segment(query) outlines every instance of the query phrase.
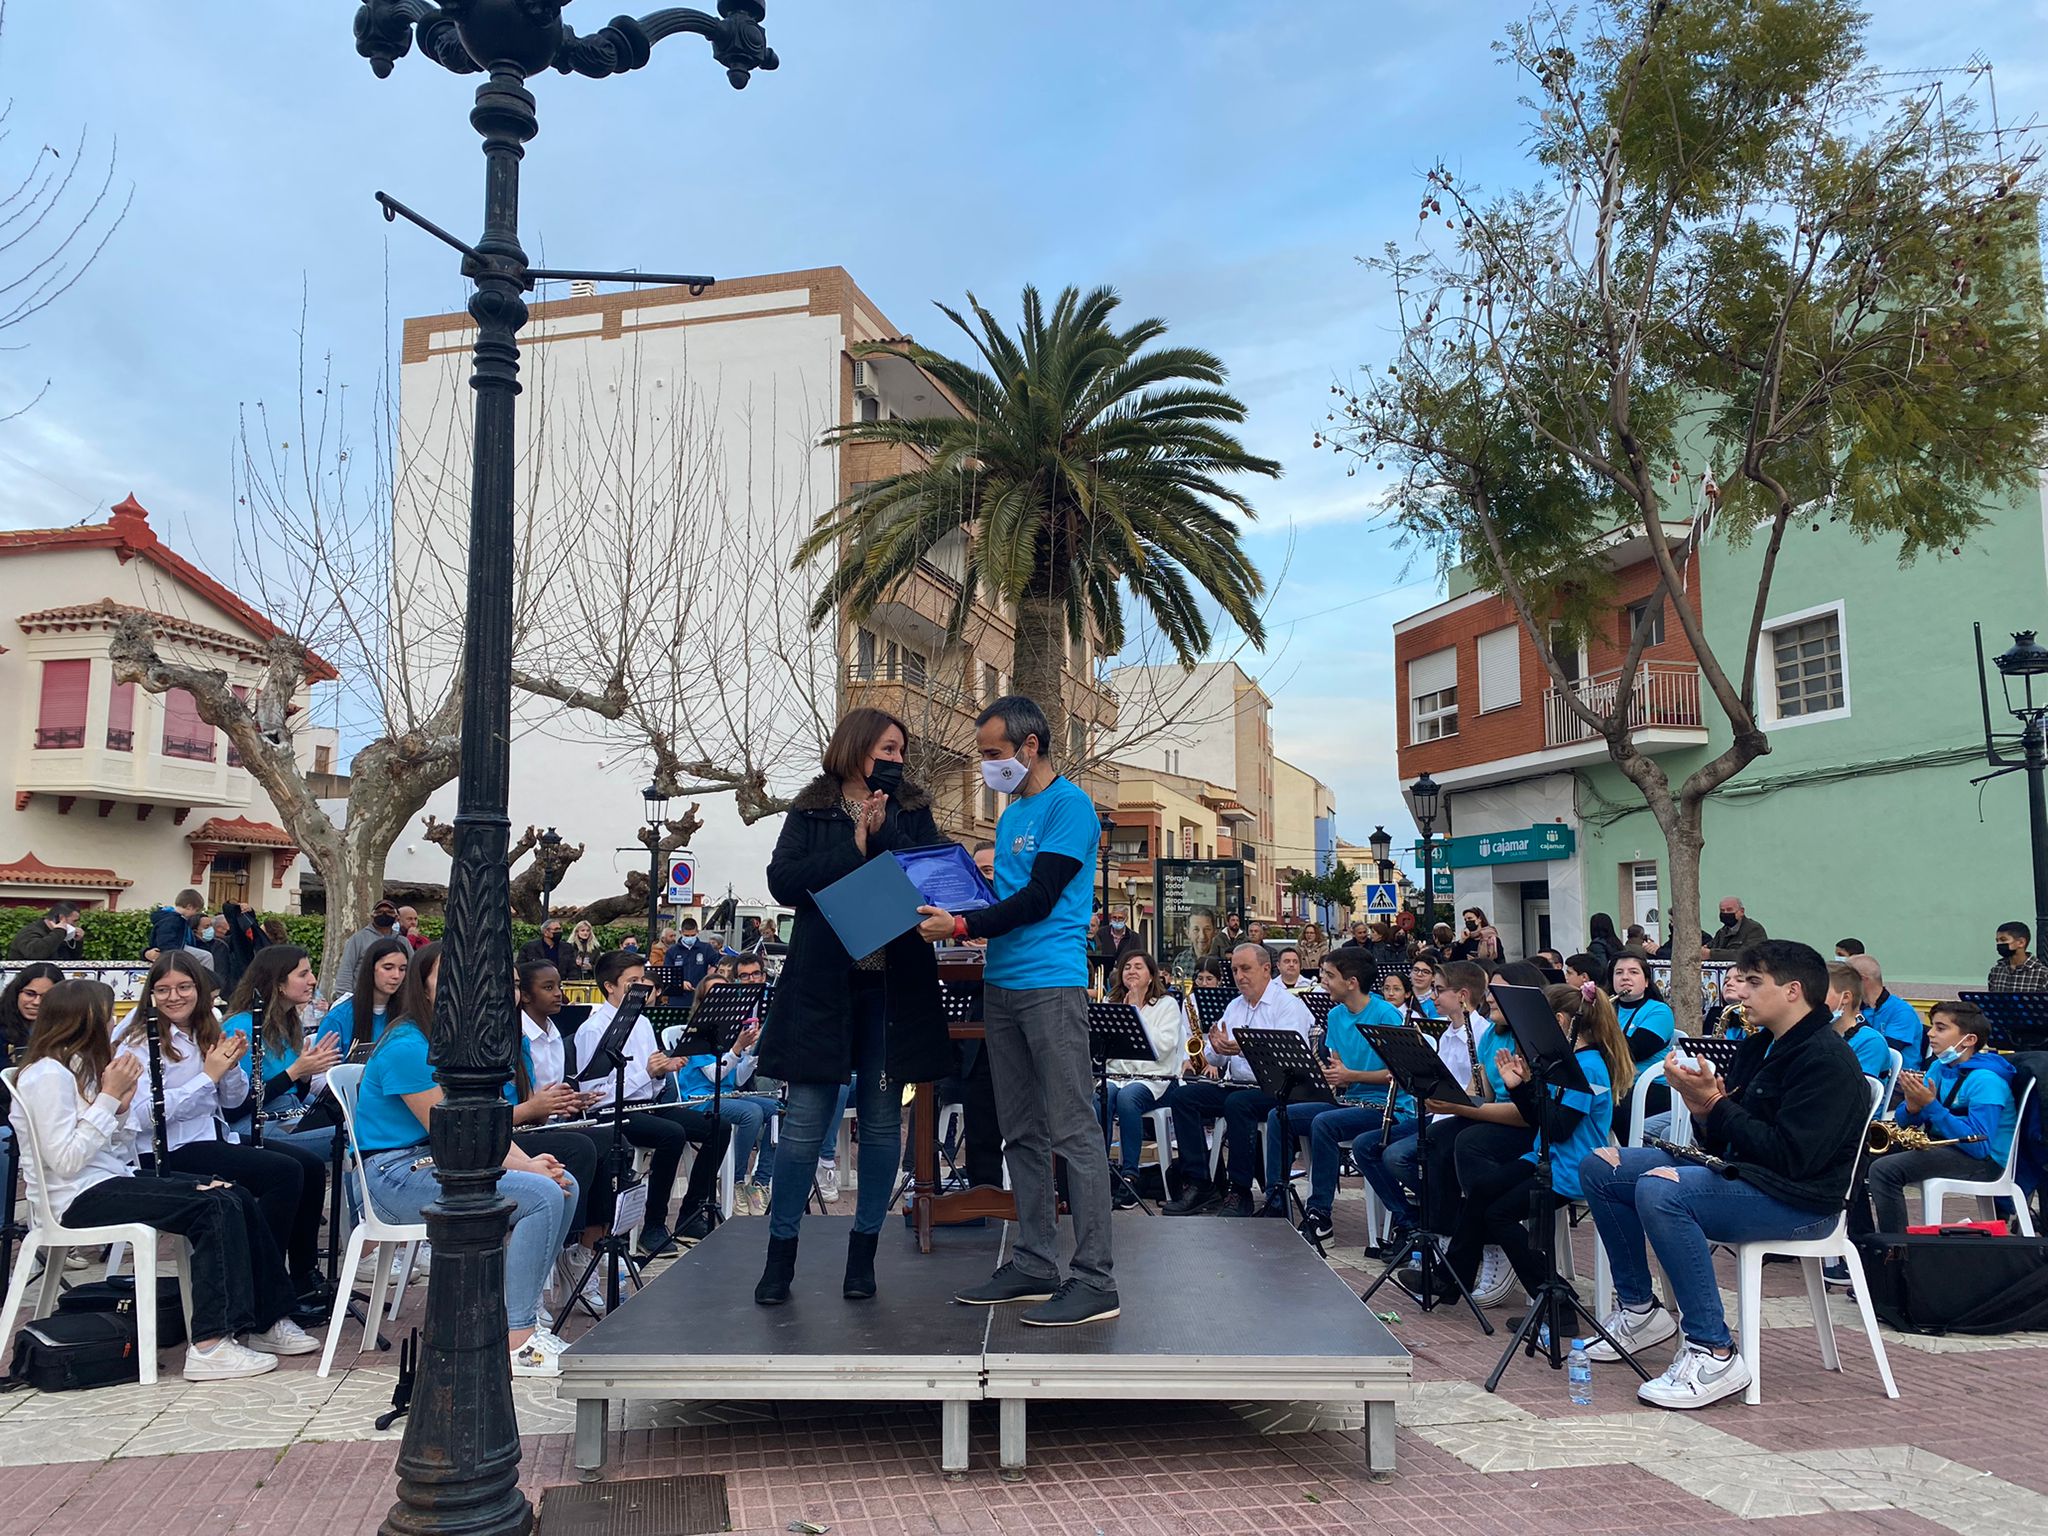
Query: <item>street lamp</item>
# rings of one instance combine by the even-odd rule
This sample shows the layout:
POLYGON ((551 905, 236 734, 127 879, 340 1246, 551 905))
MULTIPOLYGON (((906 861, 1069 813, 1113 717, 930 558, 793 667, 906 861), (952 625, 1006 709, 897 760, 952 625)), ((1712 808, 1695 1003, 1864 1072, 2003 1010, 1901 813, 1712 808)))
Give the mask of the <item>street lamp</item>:
POLYGON ((1380 884, 1392 884, 1391 864, 1392 837, 1382 825, 1376 825, 1373 833, 1367 843, 1374 859, 1380 884))
POLYGON ((1437 783, 1426 771, 1405 790, 1404 795, 1421 835, 1421 868, 1424 897, 1423 921, 1425 932, 1434 932, 1434 888, 1432 869, 1433 827, 1440 811, 1441 791, 1437 783))
POLYGON ((642 792, 650 858, 648 912, 648 943, 650 955, 657 935, 659 906, 662 889, 663 861, 661 838, 667 819, 668 797, 657 783, 651 782, 642 792))
POLYGON ((553 861, 554 851, 563 840, 555 827, 549 826, 539 835, 538 842, 540 849, 540 888, 543 925, 548 920, 552 890, 558 882, 559 876, 553 861))
POLYGON ((1984 669, 1981 624, 1975 628, 1987 757, 1997 772, 1985 777, 1994 778, 2011 771, 2024 771, 2028 785, 2029 833, 2035 911, 2035 933, 2048 932, 2048 648, 2038 643, 2035 631, 2014 632, 2014 645, 1994 659, 2008 713, 2021 724, 2018 756, 2011 755, 2011 741, 2001 744, 1994 736, 1984 669), (2042 698, 2036 697, 2036 679, 2041 679, 2042 698))
POLYGON ((462 272, 472 281, 474 415, 459 780, 444 962, 439 973, 430 1057, 444 1096, 431 1113, 430 1138, 441 1196, 424 1211, 433 1257, 415 1393, 398 1462, 398 1497, 382 1527, 391 1536, 524 1536, 533 1511, 518 1486, 519 1443, 505 1339, 504 1254, 510 1207, 496 1189, 512 1126, 504 1092, 518 1039, 507 860, 515 528, 513 511, 520 330, 528 317, 524 293, 544 278, 680 282, 702 290, 712 279, 533 268, 528 263, 517 229, 520 160, 539 126, 527 79, 550 69, 597 78, 645 66, 656 43, 683 32, 703 36, 736 89, 779 62, 764 35, 765 0, 719 0, 716 16, 679 7, 614 19, 585 38, 563 24, 560 0, 361 0, 354 17, 355 47, 381 79, 413 48, 452 74, 483 74, 470 115, 486 159, 483 235, 473 247, 379 193, 387 221, 402 215, 463 255, 462 272))

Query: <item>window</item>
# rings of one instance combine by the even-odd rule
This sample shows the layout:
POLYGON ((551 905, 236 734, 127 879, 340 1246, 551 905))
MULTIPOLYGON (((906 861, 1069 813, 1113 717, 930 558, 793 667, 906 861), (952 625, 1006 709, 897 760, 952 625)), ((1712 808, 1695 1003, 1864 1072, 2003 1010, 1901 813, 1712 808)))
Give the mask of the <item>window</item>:
POLYGON ((1568 681, 1575 684, 1581 680, 1585 670, 1579 644, 1570 637, 1567 627, 1563 623, 1553 622, 1548 626, 1548 642, 1561 670, 1568 681))
POLYGON ((1479 704, 1481 714, 1520 703, 1519 646, 1519 627, 1510 626, 1480 636, 1477 643, 1479 704))
POLYGON ((904 681, 914 686, 925 686, 927 679, 927 659, 924 653, 906 648, 902 651, 903 674, 904 681))
POLYGON ((315 746, 313 757, 313 771, 322 774, 332 773, 332 747, 323 744, 315 746))
POLYGON ((1658 646, 1665 642, 1665 606, 1664 595, 1661 591, 1653 597, 1628 607, 1628 641, 1632 645, 1645 627, 1649 629, 1648 639, 1644 642, 1646 646, 1658 646))
POLYGON ((996 792, 984 784, 981 790, 981 820, 993 822, 999 815, 998 798, 996 792))
POLYGON ((164 730, 162 740, 162 753, 168 757, 211 762, 214 756, 213 729, 201 719, 193 696, 186 690, 175 688, 164 693, 164 730))
POLYGON ((993 665, 984 663, 981 668, 983 699, 983 704, 991 704, 1002 695, 999 669, 993 665))
POLYGON ((111 751, 128 752, 133 750, 133 721, 136 685, 130 682, 115 684, 111 691, 106 740, 107 749, 111 751))
POLYGON ((1164 842, 1163 857, 1170 860, 1178 857, 1177 847, 1178 841, 1178 834, 1176 829, 1165 829, 1163 833, 1164 842))
POLYGON ((1771 678, 1763 700, 1766 726, 1791 725, 1845 717, 1849 712, 1849 689, 1844 645, 1842 604, 1838 603, 1789 615, 1765 625, 1765 638, 1770 654, 1771 678))
POLYGON ((1087 721, 1071 716, 1068 722, 1068 745, 1070 761, 1078 762, 1085 758, 1087 751, 1087 721))
POLYGON ((42 664, 40 704, 34 745, 38 749, 67 749, 83 747, 91 664, 88 659, 46 661, 42 664))
POLYGON ((1457 734, 1457 682, 1456 651, 1453 646, 1410 661, 1408 669, 1411 712, 1410 744, 1414 746, 1457 734))
POLYGON ((857 665, 857 676, 864 680, 872 680, 875 674, 877 651, 877 640, 873 631, 861 626, 857 632, 856 643, 857 665))

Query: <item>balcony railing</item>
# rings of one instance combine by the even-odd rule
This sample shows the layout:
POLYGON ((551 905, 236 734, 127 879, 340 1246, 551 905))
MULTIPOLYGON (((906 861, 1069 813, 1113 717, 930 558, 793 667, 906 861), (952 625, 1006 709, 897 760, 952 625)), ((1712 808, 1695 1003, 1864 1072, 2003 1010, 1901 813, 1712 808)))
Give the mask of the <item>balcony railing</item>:
POLYGON ((35 749, 42 750, 76 749, 84 746, 85 729, 82 724, 77 726, 37 727, 35 734, 35 749))
POLYGON ((107 733, 106 742, 108 751, 132 752, 134 743, 134 733, 132 729, 118 729, 110 728, 107 733))
MULTIPOLYGON (((1689 663, 1645 662, 1638 668, 1628 710, 1628 726, 1631 731, 1649 728, 1705 729, 1700 703, 1700 680, 1697 666, 1689 663)), ((1597 739, 1598 733, 1574 712, 1562 691, 1552 686, 1545 693, 1546 747, 1559 747, 1597 739)), ((1618 669, 1581 680, 1573 686, 1577 699, 1596 715, 1606 715, 1614 709, 1622 674, 1618 669)))
POLYGON ((900 660, 892 665, 885 661, 870 663, 851 662, 845 665, 842 682, 848 686, 898 685, 918 696, 952 709, 974 714, 981 706, 963 687, 933 679, 926 667, 907 666, 900 660))
POLYGON ((183 737, 166 734, 162 743, 163 754, 168 757, 194 761, 213 762, 215 755, 215 742, 211 739, 183 737))

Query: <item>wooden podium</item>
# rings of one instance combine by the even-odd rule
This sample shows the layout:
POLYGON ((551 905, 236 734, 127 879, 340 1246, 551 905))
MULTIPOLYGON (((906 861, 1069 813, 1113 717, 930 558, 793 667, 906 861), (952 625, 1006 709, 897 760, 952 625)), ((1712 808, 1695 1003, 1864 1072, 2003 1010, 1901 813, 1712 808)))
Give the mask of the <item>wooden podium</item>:
MULTIPOLYGON (((949 1192, 940 1190, 936 1084, 920 1083, 914 1086, 912 1121, 914 1153, 910 1195, 919 1251, 928 1255, 932 1250, 932 1230, 935 1224, 982 1218, 1016 1220, 1017 1208, 1011 1191, 987 1185, 949 1192)), ((955 1041, 980 1041, 985 1037, 980 1017, 982 967, 978 960, 941 959, 939 967, 950 1034, 955 1041)))

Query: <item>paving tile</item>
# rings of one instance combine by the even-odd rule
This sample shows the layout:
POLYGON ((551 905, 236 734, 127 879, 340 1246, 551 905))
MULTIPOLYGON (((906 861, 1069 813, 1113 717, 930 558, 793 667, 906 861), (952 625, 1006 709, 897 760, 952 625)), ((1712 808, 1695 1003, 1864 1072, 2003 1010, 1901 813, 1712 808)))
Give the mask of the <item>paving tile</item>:
MULTIPOLYGON (((97 1470, 98 1463, 73 1463, 0 1468, 0 1511, 6 1511, 0 1527, 19 1536, 30 1536, 85 1485, 97 1470)), ((0 1440, 7 1432, 0 1428, 0 1440)))
POLYGON ((276 1459, 273 1452, 258 1450, 190 1458, 137 1459, 108 1462, 94 1471, 89 1481, 38 1527, 37 1536, 105 1536, 109 1533, 152 1530, 177 1534, 226 1531, 257 1491, 276 1459))
POLYGON ((1731 1435, 1696 1420, 1657 1410, 1556 1420, 1536 1419, 1454 1423, 1417 1428, 1419 1434, 1469 1465, 1486 1472, 1520 1472, 1638 1462, 1644 1458, 1696 1454, 1738 1455, 1755 1449, 1731 1435))
POLYGON ((364 1369, 333 1377, 334 1389, 299 1432, 299 1442, 378 1440, 399 1440, 404 1433, 404 1419, 395 1422, 389 1430, 379 1431, 374 1427, 376 1418, 389 1410, 397 1373, 395 1368, 388 1371, 364 1369))
POLYGON ((1823 1471, 1797 1465, 1778 1455, 1761 1451, 1743 1455, 1691 1454, 1640 1457, 1634 1464, 1676 1486, 1747 1520, 1884 1508, 1888 1502, 1883 1496, 1823 1471))
POLYGON ((29 1420, 10 1420, 0 1438, 0 1466, 17 1467, 49 1463, 98 1462, 111 1457, 159 1416, 151 1409, 120 1414, 86 1415, 65 1419, 47 1417, 29 1420))
POLYGON ((372 1536, 395 1498, 395 1445, 365 1442, 344 1444, 297 1444, 277 1458, 225 1536, 372 1536))
POLYGON ((1487 1393, 1479 1383, 1463 1381, 1430 1381, 1415 1383, 1410 1401, 1396 1405, 1396 1423, 1409 1428, 1467 1423, 1527 1419, 1533 1417, 1528 1410, 1494 1393, 1487 1393))
POLYGON ((1915 1446, 1894 1445, 1792 1453, 1789 1459, 1800 1466, 1822 1473, 1965 1536, 2031 1536, 2048 1524, 2048 1497, 1915 1446))

